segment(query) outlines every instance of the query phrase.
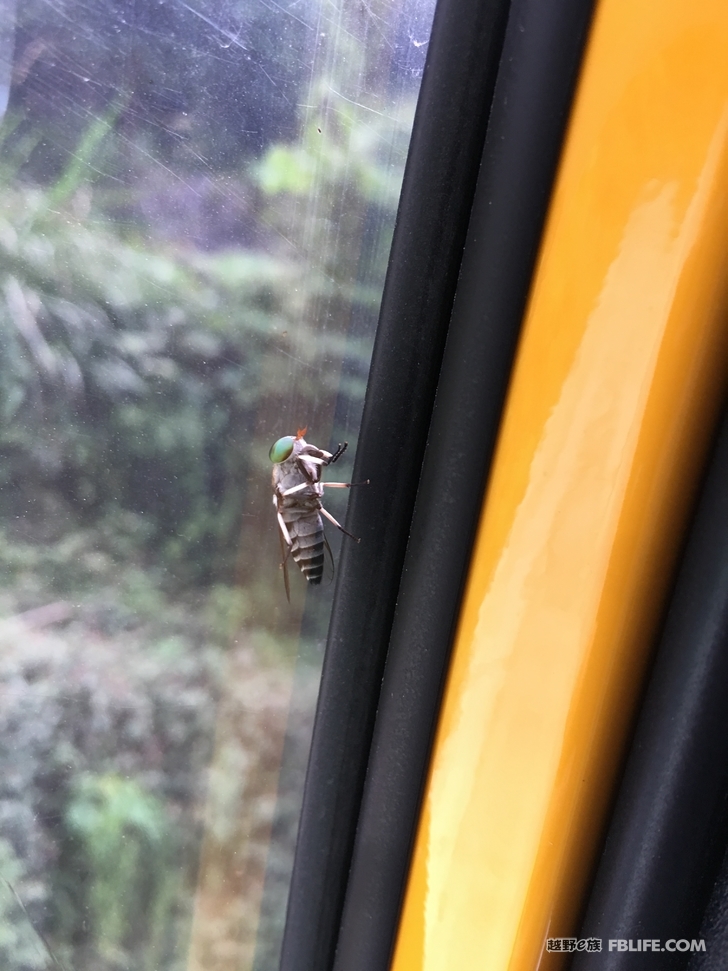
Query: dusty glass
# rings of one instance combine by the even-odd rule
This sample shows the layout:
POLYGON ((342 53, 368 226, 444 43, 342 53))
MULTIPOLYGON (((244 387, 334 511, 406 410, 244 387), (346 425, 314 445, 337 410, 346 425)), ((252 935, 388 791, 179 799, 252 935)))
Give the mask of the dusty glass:
MULTIPOLYGON (((285 595, 270 484, 270 444, 307 425, 306 439, 325 449, 350 442, 332 478, 346 480, 350 473, 395 214, 434 0, 0 0, 0 662, 0 964, 6 969, 273 971, 277 963, 295 835, 333 586, 310 587, 290 563, 291 601, 285 595)), ((342 520, 347 492, 332 490, 325 504, 342 520)), ((342 537, 326 527, 335 560, 342 537)))

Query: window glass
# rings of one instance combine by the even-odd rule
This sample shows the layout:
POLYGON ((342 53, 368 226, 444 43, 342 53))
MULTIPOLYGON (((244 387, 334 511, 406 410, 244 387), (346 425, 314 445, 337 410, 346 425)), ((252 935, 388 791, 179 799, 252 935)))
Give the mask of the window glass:
MULTIPOLYGON (((306 440, 328 450, 347 440, 350 448, 324 478, 348 482, 407 148, 434 0, 190 0, 0 0, 0 744, 0 965, 9 969, 261 971, 276 967, 332 590, 328 565, 321 586, 311 587, 289 559, 290 603, 286 598, 268 452, 273 441, 307 426, 306 440)), ((329 489, 324 505, 343 521, 347 492, 329 489)), ((342 535, 326 524, 335 562, 342 535)))

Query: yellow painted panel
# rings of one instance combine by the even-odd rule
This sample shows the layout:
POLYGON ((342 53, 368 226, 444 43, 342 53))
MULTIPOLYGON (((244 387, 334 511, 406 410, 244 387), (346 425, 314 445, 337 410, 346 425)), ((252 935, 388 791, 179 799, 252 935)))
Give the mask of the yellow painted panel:
POLYGON ((718 0, 601 0, 593 26, 540 255, 458 629, 393 965, 394 971, 523 971, 560 967, 560 955, 545 953, 545 939, 572 934, 615 772, 726 382, 728 348, 728 3, 718 0))

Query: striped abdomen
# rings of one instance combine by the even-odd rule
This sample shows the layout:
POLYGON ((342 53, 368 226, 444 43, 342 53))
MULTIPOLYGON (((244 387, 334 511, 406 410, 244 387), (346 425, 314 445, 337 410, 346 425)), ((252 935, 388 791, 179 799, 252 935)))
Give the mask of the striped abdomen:
POLYGON ((324 535, 322 519, 317 510, 310 509, 302 510, 288 507, 281 510, 285 522, 292 542, 291 555, 310 584, 321 584, 324 565, 324 535))

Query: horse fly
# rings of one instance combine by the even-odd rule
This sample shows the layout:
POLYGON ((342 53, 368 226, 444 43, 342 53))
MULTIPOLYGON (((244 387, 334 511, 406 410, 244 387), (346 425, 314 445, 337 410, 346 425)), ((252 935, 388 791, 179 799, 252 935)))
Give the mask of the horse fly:
POLYGON ((287 565, 289 555, 293 558, 308 582, 315 585, 322 581, 324 562, 324 546, 328 547, 323 528, 321 514, 346 535, 358 542, 357 538, 348 533, 322 505, 324 488, 350 488, 353 483, 321 482, 323 468, 336 462, 347 448, 347 443, 340 444, 334 454, 307 443, 303 437, 307 430, 304 426, 295 436, 286 436, 273 443, 268 456, 274 464, 272 473, 273 503, 276 509, 283 555, 282 567, 287 598, 290 602, 290 592, 287 565))

